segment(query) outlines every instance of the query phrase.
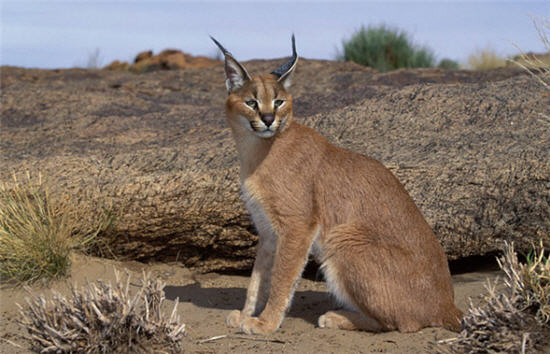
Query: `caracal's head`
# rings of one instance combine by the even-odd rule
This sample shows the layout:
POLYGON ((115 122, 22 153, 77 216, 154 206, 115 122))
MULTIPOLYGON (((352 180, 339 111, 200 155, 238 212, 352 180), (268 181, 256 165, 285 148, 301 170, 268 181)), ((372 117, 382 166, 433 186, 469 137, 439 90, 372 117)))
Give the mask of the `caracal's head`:
POLYGON ((253 134, 262 138, 271 138, 277 133, 283 131, 289 124, 293 117, 292 108, 292 98, 287 90, 290 86, 292 74, 296 66, 298 59, 295 46, 294 36, 292 36, 292 46, 293 54, 290 60, 269 74, 257 76, 250 76, 245 67, 241 64, 217 41, 211 37, 224 54, 225 60, 226 86, 229 94, 226 103, 226 110, 229 123, 234 132, 238 134, 253 134))

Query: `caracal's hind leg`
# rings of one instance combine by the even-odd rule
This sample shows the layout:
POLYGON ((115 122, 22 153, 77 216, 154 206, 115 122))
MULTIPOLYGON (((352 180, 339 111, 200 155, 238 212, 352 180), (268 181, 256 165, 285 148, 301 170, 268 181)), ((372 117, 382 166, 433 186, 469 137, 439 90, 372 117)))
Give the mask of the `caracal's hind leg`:
POLYGON ((335 311, 329 312, 319 318, 319 326, 324 327, 373 331, 377 332, 398 329, 403 324, 397 312, 411 312, 403 314, 413 321, 406 326, 417 327, 412 313, 416 310, 407 306, 414 306, 416 302, 408 302, 410 298, 419 295, 407 293, 407 288, 401 284, 407 281, 408 272, 413 268, 408 262, 400 263, 409 256, 407 252, 394 243, 389 242, 378 234, 361 225, 353 224, 343 224, 332 228, 323 240, 322 249, 323 257, 321 266, 326 280, 328 290, 343 307, 352 311, 335 311))
POLYGON ((384 330, 383 326, 378 321, 359 312, 342 310, 338 310, 336 311, 329 311, 318 318, 318 326, 321 328, 327 328, 349 330, 361 330, 373 332, 379 332, 384 330))
MULTIPOLYGON (((425 327, 434 326, 443 326, 450 329, 456 330, 460 322, 461 313, 454 304, 452 283, 443 252, 436 240, 426 237, 423 249, 415 250, 416 244, 411 245, 403 240, 403 236, 390 233, 382 234, 376 225, 344 224, 332 228, 325 237, 321 246, 323 255, 322 266, 329 290, 345 307, 377 321, 382 330, 398 330, 402 332, 415 332, 425 327)), ((349 326, 340 318, 341 327, 349 326)), ((330 319, 337 323, 336 315, 331 315, 330 319)), ((352 324, 354 318, 347 316, 352 324)))

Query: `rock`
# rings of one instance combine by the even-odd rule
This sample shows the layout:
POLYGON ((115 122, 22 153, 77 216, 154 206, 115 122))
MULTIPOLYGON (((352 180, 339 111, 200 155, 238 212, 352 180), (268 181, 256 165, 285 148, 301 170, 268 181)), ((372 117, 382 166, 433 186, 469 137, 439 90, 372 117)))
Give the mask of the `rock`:
POLYGON ((134 64, 144 60, 152 57, 153 56, 153 52, 152 50, 148 50, 148 51, 141 52, 136 56, 134 60, 134 64))
POLYGON ((130 66, 127 62, 123 62, 116 60, 115 60, 105 67, 103 68, 106 70, 128 70, 130 66))
POLYGON ((124 62, 115 61, 105 67, 106 70, 127 70, 140 73, 159 70, 169 70, 189 68, 206 68, 222 64, 220 60, 213 59, 202 56, 192 56, 176 49, 166 49, 156 55, 150 50, 139 53, 135 58, 133 64, 131 64, 124 62))
MULTIPOLYGON (((225 91, 223 65, 210 68, 147 72, 143 74, 121 71, 73 69, 65 70, 44 70, 1 67, 0 179, 9 182, 12 173, 41 172, 57 195, 70 194, 75 208, 88 210, 91 219, 102 207, 112 205, 117 215, 111 247, 117 255, 142 261, 179 261, 203 271, 245 269, 252 266, 256 236, 239 196, 237 155, 224 116, 225 91)), ((382 73, 355 64, 301 59, 292 88, 296 119, 318 130, 336 144, 377 158, 392 169, 415 200, 440 239, 450 259, 487 254, 499 250, 502 240, 513 240, 521 251, 540 238, 550 245, 550 96, 534 79, 519 70, 503 69, 481 72, 434 69, 416 69, 382 73)), ((280 64, 280 60, 245 62, 251 74, 268 72, 280 64)))

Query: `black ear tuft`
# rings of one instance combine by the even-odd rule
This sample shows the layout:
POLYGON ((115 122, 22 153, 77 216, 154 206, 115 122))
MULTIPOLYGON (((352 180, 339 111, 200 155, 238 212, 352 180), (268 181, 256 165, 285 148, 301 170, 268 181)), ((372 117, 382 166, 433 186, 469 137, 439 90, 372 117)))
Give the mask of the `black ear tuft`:
POLYGON ((216 39, 211 36, 209 36, 213 42, 217 45, 224 55, 225 56, 226 54, 230 54, 216 39))

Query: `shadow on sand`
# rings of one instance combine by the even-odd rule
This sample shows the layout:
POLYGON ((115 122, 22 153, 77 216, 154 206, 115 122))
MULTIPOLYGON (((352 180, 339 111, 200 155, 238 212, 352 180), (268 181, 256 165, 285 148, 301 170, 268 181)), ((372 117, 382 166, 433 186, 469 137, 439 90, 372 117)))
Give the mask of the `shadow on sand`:
MULTIPOLYGON (((164 290, 166 298, 170 300, 174 300, 178 297, 180 302, 189 302, 199 307, 224 310, 242 309, 245 301, 246 293, 246 288, 220 288, 216 287, 208 288, 202 287, 200 283, 196 282, 185 286, 165 286, 164 290)), ((290 310, 286 316, 301 318, 316 325, 318 317, 327 311, 334 308, 333 302, 325 292, 307 290, 309 291, 296 291, 294 295, 290 310)))

